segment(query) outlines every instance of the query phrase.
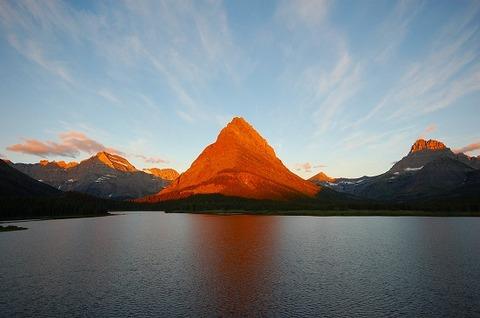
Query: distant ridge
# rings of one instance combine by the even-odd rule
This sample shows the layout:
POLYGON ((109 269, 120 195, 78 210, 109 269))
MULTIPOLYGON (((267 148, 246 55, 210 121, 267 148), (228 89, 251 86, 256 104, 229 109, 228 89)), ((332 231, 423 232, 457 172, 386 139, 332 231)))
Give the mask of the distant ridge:
POLYGON ((336 178, 332 178, 327 175, 323 172, 320 172, 308 179, 308 181, 313 182, 318 184, 322 184, 325 182, 334 182, 336 178))
POLYGON ((146 173, 148 173, 163 179, 165 180, 172 181, 176 179, 177 179, 180 174, 174 169, 170 168, 158 169, 160 168, 150 168, 142 170, 146 173))
POLYGON ((480 160, 476 157, 470 157, 462 153, 455 154, 442 141, 418 139, 411 147, 409 153, 396 163, 386 172, 377 176, 356 178, 352 179, 346 178, 338 178, 333 182, 326 182, 322 184, 335 190, 364 198, 393 202, 411 203, 416 202, 429 202, 428 206, 434 206, 435 202, 442 202, 443 207, 447 205, 444 199, 454 192, 459 207, 462 203, 462 194, 468 200, 466 204, 477 204, 471 193, 477 193, 480 199, 480 176, 479 172, 480 166, 480 160))
POLYGON ((137 198, 156 193, 167 185, 171 181, 138 170, 126 159, 120 156, 101 151, 95 155, 78 163, 52 162, 44 160, 39 163, 33 164, 23 164, 21 163, 11 164, 12 166, 33 178, 41 181, 63 191, 74 191, 83 193, 102 198, 107 198, 120 200, 137 198))

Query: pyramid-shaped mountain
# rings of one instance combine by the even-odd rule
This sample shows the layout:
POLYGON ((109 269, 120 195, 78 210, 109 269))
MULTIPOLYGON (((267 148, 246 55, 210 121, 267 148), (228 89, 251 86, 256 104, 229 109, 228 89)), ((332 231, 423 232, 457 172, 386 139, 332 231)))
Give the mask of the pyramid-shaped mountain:
POLYGON ((253 127, 242 118, 237 117, 232 120, 220 133, 214 143, 205 148, 187 171, 179 176, 172 184, 155 195, 144 198, 142 201, 152 202, 181 199, 200 194, 220 194, 226 196, 254 199, 276 200, 285 201, 293 199, 314 197, 321 188, 301 178, 288 170, 276 156, 275 152, 253 127))

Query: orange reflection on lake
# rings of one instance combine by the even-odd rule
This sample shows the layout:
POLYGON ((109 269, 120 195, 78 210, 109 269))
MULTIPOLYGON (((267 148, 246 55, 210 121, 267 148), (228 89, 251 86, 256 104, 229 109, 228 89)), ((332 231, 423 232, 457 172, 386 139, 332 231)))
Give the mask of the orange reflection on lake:
POLYGON ((229 216, 212 216, 204 215, 194 219, 191 229, 192 233, 194 259, 201 264, 196 267, 201 269, 201 293, 210 304, 215 304, 216 314, 223 315, 228 315, 232 313, 244 313, 249 312, 249 308, 261 308, 266 311, 271 303, 270 298, 273 286, 278 280, 276 273, 278 233, 282 221, 277 217, 268 217, 243 215, 229 216), (216 219, 212 223, 212 218, 216 219))

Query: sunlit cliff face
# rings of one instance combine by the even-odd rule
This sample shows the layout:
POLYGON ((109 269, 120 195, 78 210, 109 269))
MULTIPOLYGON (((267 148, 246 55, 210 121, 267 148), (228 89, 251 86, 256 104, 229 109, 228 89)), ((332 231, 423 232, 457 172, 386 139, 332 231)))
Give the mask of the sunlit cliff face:
POLYGON ((412 146, 410 151, 411 153, 424 150, 441 150, 446 149, 446 145, 441 142, 436 140, 431 139, 427 141, 423 139, 418 139, 412 146))
POLYGON ((120 157, 121 156, 111 154, 104 151, 97 153, 96 158, 106 165, 116 170, 127 172, 133 172, 138 170, 128 161, 124 158, 120 157))
POLYGON ((299 177, 288 170, 276 156, 272 147, 268 145, 267 141, 258 134, 253 127, 242 118, 235 117, 221 132, 214 143, 208 146, 192 164, 190 168, 177 179, 168 187, 156 195, 145 199, 147 201, 159 201, 184 198, 197 194, 219 194, 238 197, 257 199, 286 200, 301 197, 313 197, 321 188, 299 177))
POLYGON ((73 162, 75 161, 70 162, 60 161, 54 161, 42 160, 38 163, 43 166, 51 165, 55 165, 59 167, 64 169, 68 169, 74 167, 78 165, 78 162, 73 162))

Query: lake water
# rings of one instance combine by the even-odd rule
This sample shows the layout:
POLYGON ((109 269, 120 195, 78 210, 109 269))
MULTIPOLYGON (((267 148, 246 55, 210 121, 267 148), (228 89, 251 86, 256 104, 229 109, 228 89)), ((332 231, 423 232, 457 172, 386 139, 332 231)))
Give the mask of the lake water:
POLYGON ((149 212, 140 212, 108 217, 39 221, 15 223, 30 229, 22 231, 0 233, 0 316, 64 317, 85 316, 97 317, 168 316, 290 316, 428 317, 480 316, 480 218, 375 217, 216 216, 149 212))

